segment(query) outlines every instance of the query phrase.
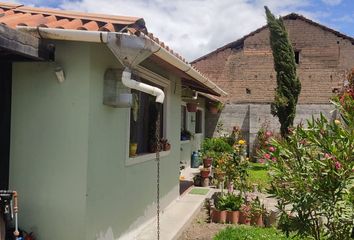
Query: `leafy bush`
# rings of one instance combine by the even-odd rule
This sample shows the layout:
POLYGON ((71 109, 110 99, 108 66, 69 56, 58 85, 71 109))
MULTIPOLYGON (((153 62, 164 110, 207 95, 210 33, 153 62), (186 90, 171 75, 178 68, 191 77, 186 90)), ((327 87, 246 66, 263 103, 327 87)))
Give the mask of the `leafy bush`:
POLYGON ((343 239, 349 239, 354 217, 353 206, 347 201, 349 188, 353 184, 354 172, 354 112, 351 108, 346 110, 346 106, 354 106, 354 97, 348 96, 336 98, 334 102, 341 114, 342 120, 329 121, 322 114, 319 119, 308 121, 308 127, 299 126, 293 130, 286 140, 273 142, 273 151, 269 152, 273 174, 271 182, 271 192, 279 201, 279 207, 282 212, 280 224, 285 232, 296 229, 298 236, 312 236, 315 240, 324 239, 338 240, 343 239), (290 206, 293 217, 285 210, 286 205, 290 206))
POLYGON ((214 240, 276 240, 297 239, 299 240, 299 238, 288 238, 277 230, 273 228, 267 228, 245 227, 227 227, 227 228, 219 232, 213 239, 214 240))
POLYGON ((202 153, 204 154, 208 152, 214 152, 219 155, 222 153, 227 152, 232 152, 233 150, 232 146, 228 144, 228 142, 223 138, 207 138, 203 141, 202 146, 202 153))

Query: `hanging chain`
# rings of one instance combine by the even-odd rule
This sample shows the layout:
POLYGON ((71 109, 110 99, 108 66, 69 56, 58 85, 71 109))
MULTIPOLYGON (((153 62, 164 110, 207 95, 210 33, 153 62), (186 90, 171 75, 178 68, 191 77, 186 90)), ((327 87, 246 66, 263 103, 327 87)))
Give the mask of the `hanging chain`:
POLYGON ((160 111, 158 103, 156 103, 158 114, 157 113, 156 130, 156 152, 157 172, 157 216, 157 240, 160 240, 160 152, 161 148, 160 141, 160 128, 161 124, 160 119, 160 111))

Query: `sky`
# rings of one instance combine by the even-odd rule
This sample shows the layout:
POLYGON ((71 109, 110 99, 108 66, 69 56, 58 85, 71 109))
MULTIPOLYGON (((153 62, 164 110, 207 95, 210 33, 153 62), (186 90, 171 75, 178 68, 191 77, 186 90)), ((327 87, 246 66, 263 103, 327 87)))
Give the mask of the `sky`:
POLYGON ((11 0, 13 2, 40 7, 49 7, 70 10, 140 17, 144 18, 148 31, 152 33, 189 61, 193 60, 210 52, 228 43, 236 40, 266 24, 264 9, 266 4, 276 16, 283 16, 292 12, 297 13, 350 36, 354 36, 354 0, 76 0, 72 1, 64 0, 11 0))

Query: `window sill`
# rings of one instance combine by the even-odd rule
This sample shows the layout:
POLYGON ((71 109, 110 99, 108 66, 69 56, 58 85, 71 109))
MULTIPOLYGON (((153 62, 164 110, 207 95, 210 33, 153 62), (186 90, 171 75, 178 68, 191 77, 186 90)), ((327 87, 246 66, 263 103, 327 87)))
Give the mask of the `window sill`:
POLYGON ((190 140, 181 140, 180 142, 181 144, 185 144, 190 143, 190 140))
MULTIPOLYGON (((135 157, 128 157, 128 158, 125 162, 125 166, 129 166, 137 164, 156 159, 156 153, 149 153, 145 154, 139 155, 135 157)), ((160 152, 160 157, 165 157, 169 155, 170 154, 170 150, 168 151, 164 151, 160 152)))

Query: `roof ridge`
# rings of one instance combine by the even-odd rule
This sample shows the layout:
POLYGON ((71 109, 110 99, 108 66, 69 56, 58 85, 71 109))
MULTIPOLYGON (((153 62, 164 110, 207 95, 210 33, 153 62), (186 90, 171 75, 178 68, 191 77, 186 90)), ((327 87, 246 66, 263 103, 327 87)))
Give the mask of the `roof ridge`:
MULTIPOLYGON (((263 30, 269 26, 267 24, 260 27, 246 35, 234 41, 228 43, 204 55, 190 62, 192 64, 193 64, 206 58, 212 55, 225 50, 229 48, 242 48, 245 39, 263 30)), ((291 13, 286 15, 280 18, 287 20, 285 19, 293 20, 300 19, 310 24, 314 25, 332 33, 339 37, 341 37, 347 39, 354 45, 354 38, 337 31, 319 23, 315 22, 312 20, 307 18, 300 14, 293 12, 291 13)))

